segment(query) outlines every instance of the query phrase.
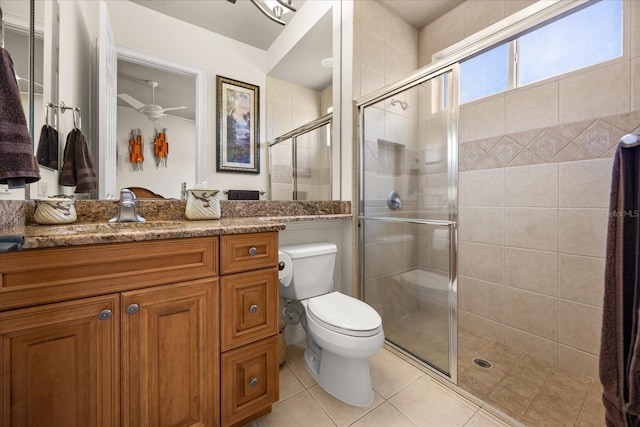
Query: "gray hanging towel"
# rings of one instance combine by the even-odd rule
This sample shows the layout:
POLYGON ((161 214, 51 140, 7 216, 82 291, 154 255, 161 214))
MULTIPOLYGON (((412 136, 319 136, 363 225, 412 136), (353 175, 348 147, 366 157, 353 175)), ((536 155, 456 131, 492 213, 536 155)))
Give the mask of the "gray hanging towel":
POLYGON ((22 105, 18 84, 15 77, 13 62, 8 51, 0 46, 0 184, 7 184, 12 188, 24 187, 24 184, 40 180, 39 168, 35 157, 22 105))
POLYGON ((58 169, 58 131, 46 123, 42 128, 41 131, 39 142, 36 154, 38 164, 49 167, 53 169, 58 169))
POLYGON ((64 151, 64 160, 59 181, 60 185, 65 186, 76 186, 75 193, 85 193, 92 192, 97 190, 97 182, 93 164, 85 138, 81 131, 76 128, 71 131, 68 136, 64 151))
POLYGON ((614 155, 610 201, 605 274, 602 329, 599 368, 600 379, 603 386, 603 401, 605 408, 605 420, 607 426, 631 426, 640 425, 640 341, 638 337, 638 309, 640 305, 640 291, 638 282, 640 275, 640 220, 639 216, 640 202, 640 147, 627 147, 620 142, 614 155))

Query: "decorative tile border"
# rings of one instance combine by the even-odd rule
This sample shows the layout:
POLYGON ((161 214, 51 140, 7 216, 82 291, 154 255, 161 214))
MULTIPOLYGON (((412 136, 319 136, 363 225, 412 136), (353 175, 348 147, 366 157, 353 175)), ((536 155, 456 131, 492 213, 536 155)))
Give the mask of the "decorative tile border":
POLYGON ((640 110, 630 113, 561 125, 461 143, 459 147, 459 170, 462 171, 532 165, 536 164, 564 162, 612 157, 616 145, 620 138, 626 134, 640 131, 640 110))

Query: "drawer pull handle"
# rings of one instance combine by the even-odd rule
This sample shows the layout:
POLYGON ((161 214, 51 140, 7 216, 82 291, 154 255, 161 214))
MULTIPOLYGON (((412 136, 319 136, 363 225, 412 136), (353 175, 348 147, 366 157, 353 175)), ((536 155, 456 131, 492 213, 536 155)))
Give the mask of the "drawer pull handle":
POLYGON ((109 319, 112 315, 112 311, 108 309, 103 309, 105 310, 100 311, 98 315, 98 318, 101 320, 105 320, 109 319))
POLYGON ((258 306, 255 304, 254 304, 249 307, 249 311, 252 313, 256 313, 258 310, 258 306))
POLYGON ((250 387, 254 387, 257 386, 258 382, 258 379, 254 377, 251 377, 249 381, 249 385, 250 387))
POLYGON ((128 314, 134 314, 138 312, 139 310, 139 305, 134 303, 134 304, 129 305, 126 310, 128 314))
POLYGON ((253 256, 257 254, 257 248, 255 247, 251 247, 248 252, 250 256, 253 256))

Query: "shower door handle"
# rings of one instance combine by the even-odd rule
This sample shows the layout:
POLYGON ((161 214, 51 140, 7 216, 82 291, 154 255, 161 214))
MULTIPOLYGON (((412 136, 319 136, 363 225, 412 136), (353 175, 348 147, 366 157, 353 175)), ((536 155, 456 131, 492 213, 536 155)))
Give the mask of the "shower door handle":
POLYGON ((400 197, 397 191, 393 190, 392 190, 387 197, 387 203, 388 207, 392 210, 396 210, 400 209, 402 205, 400 197))

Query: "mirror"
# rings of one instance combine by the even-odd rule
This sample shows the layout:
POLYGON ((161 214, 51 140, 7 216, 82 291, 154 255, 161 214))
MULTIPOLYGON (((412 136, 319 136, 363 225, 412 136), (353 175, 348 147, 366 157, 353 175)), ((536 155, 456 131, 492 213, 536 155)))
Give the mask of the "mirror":
MULTIPOLYGON (((333 59, 338 55, 334 55, 334 9, 330 7, 324 10, 315 10, 316 20, 294 45, 269 71, 267 79, 267 108, 268 112, 267 137, 269 142, 270 190, 271 200, 322 200, 339 199, 339 193, 332 194, 334 178, 339 183, 339 167, 332 167, 333 152, 335 145, 331 145, 331 118, 326 116, 333 111, 334 78, 333 59), (324 121, 317 121, 325 116, 324 121)), ((285 30, 281 36, 292 37, 285 30)))
MULTIPOLYGON (((113 41, 118 43, 117 51, 122 45, 148 52, 158 52, 180 64, 193 64, 203 70, 203 78, 196 91, 202 98, 203 123, 207 126, 201 136, 202 147, 191 170, 193 178, 189 186, 206 180, 221 190, 231 188, 264 190, 268 189, 267 144, 272 131, 267 93, 269 86, 267 76, 285 56, 278 51, 286 52, 292 47, 273 49, 275 43, 267 50, 253 47, 204 30, 196 25, 183 23, 177 19, 148 8, 161 2, 113 2, 86 0, 69 0, 60 3, 61 34, 60 39, 60 100, 82 109, 82 127, 90 145, 100 184, 106 180, 104 173, 112 170, 113 181, 108 185, 117 190, 115 144, 112 164, 105 164, 100 154, 104 147, 98 145, 102 115, 96 107, 103 97, 100 92, 96 58, 99 54, 98 43, 101 29, 100 12, 103 4, 112 16, 113 41), (257 85, 261 88, 260 136, 261 167, 259 175, 215 173, 215 75, 226 76, 257 85), (131 21, 154 23, 150 26, 131 26, 131 21)), ((296 16, 308 9, 319 8, 324 10, 312 19, 314 24, 330 10, 340 2, 332 0, 310 2, 296 12, 296 16)), ((202 4, 210 7, 214 4, 233 6, 230 2, 170 1, 161 3, 189 4, 189 8, 202 4)), ((339 26, 333 25, 329 36, 323 35, 315 37, 332 40, 333 52, 339 52, 339 41, 330 34, 340 34, 339 26)), ((55 194, 60 193, 56 178, 49 186, 49 191, 37 189, 31 193, 31 198, 38 194, 55 194)), ((322 96, 328 106, 340 91, 335 85, 322 96)), ((116 193, 103 192, 101 187, 100 194, 90 195, 94 197, 118 198, 116 193)), ((331 184, 338 187, 333 198, 339 198, 339 167, 335 167, 331 175, 338 171, 338 179, 331 184)), ((61 127, 68 126, 71 119, 70 114, 61 118, 61 127)), ((171 186, 173 193, 185 179, 179 178, 171 186)), ((335 67, 332 71, 334 81, 339 73, 335 67)), ((335 163, 339 157, 339 153, 332 154, 335 163)), ((150 168, 155 168, 154 163, 149 163, 150 168)), ((228 21, 231 15, 224 15, 228 21)), ((299 72, 302 77, 307 72, 299 72)), ((38 0, 46 3, 50 0, 38 0)), ((332 132, 339 135, 334 128, 332 132)), ((118 156, 122 154, 119 147, 118 156)))
MULTIPOLYGON (((33 0, 34 28, 30 27, 31 1, 15 2, 0 2, 3 24, 3 45, 12 58, 29 130, 35 149, 39 148, 39 139, 43 133, 46 117, 53 129, 57 129, 56 113, 45 106, 49 103, 58 104, 58 49, 59 27, 59 5, 57 1, 33 0), (33 67, 30 63, 30 50, 31 40, 33 40, 33 67)), ((46 188, 49 183, 57 183, 57 173, 61 153, 56 131, 49 133, 50 137, 47 146, 43 145, 37 157, 41 167, 41 180, 35 188, 46 188)), ((23 189, 9 190, 4 186, 0 186, 0 198, 15 199, 24 199, 27 192, 23 189)))
POLYGON ((117 161, 116 188, 141 187, 165 198, 183 198, 183 185, 193 189, 194 183, 193 166, 196 162, 196 76, 164 68, 158 68, 158 64, 132 62, 121 57, 117 64, 117 87, 118 91, 117 122, 117 161), (156 105, 162 108, 161 112, 148 109, 147 105, 156 105), (139 111, 142 107, 147 114, 139 111))

